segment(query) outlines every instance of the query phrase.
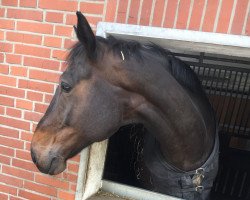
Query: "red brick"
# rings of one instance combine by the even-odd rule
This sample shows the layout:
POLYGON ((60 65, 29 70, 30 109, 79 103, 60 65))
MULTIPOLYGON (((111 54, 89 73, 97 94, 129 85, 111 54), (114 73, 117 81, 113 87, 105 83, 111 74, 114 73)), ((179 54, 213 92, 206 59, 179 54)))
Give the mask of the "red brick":
POLYGON ((1 182, 6 184, 9 185, 17 187, 20 187, 20 189, 23 185, 23 181, 20 179, 6 175, 0 174, 0 178, 1 182))
POLYGON ((16 44, 15 47, 15 53, 19 54, 30 55, 41 57, 48 57, 46 58, 50 57, 50 49, 41 47, 37 47, 26 45, 20 44, 16 44))
POLYGON ((23 198, 15 197, 14 196, 10 196, 10 200, 23 200, 23 198))
POLYGON ((30 151, 20 150, 17 149, 16 152, 16 158, 18 158, 22 160, 31 161, 31 156, 30 151))
POLYGON ((120 23, 125 23, 126 21, 126 15, 128 4, 128 0, 124 0, 119 2, 117 17, 117 21, 115 22, 120 23))
POLYGON ((5 10, 7 9, 3 8, 0 8, 0 17, 4 17, 5 15, 5 10))
POLYGON ((9 74, 9 66, 4 64, 0 64, 0 73, 3 74, 9 74))
POLYGON ((25 130, 30 130, 30 123, 25 121, 15 119, 1 116, 0 117, 1 124, 12 127, 25 130))
POLYGON ((129 10, 128 23, 131 24, 137 24, 138 18, 138 12, 140 5, 140 0, 134 0, 136 1, 131 1, 131 4, 129 10))
POLYGON ((167 5, 165 18, 164 21, 164 25, 163 25, 164 27, 173 28, 174 24, 175 17, 176 13, 178 0, 171 0, 173 1, 168 1, 167 5))
POLYGON ((19 0, 20 2, 20 6, 22 7, 26 7, 35 8, 37 4, 37 0, 19 0))
POLYGON ((68 163, 67 168, 69 172, 72 172, 77 174, 79 169, 79 165, 78 164, 68 163))
POLYGON ((10 116, 18 118, 21 118, 22 113, 21 110, 20 110, 13 108, 6 108, 6 113, 9 117, 10 116))
POLYGON ((215 20, 218 8, 219 0, 208 0, 207 5, 207 6, 204 19, 202 29, 202 31, 211 32, 213 31, 215 20))
POLYGON ((149 24, 150 17, 152 6, 153 1, 151 0, 147 0, 149 1, 143 1, 142 8, 142 12, 140 18, 140 25, 143 25, 148 26, 149 24))
POLYGON ((30 22, 18 21, 17 24, 17 30, 22 31, 26 31, 35 33, 52 34, 53 34, 53 25, 49 24, 44 24, 36 22, 30 22))
POLYGON ((53 97, 53 95, 46 94, 45 97, 45 103, 50 103, 53 97))
POLYGON ((152 23, 152 26, 161 26, 163 16, 164 10, 164 6, 165 0, 158 0, 157 2, 156 0, 154 11, 152 23))
POLYGON ((47 82, 51 82, 58 83, 60 75, 61 74, 49 72, 38 70, 34 70, 30 69, 29 74, 29 78, 33 79, 42 80, 47 82))
POLYGON ((60 199, 67 200, 74 200, 75 198, 75 194, 73 193, 68 192, 64 191, 60 191, 62 190, 58 191, 58 196, 60 199))
POLYGON ((0 114, 3 115, 5 114, 5 106, 1 106, 0 104, 0 114))
POLYGON ((14 176, 18 178, 22 178, 26 180, 34 180, 34 175, 33 173, 26 170, 24 170, 19 168, 15 168, 11 166, 12 167, 8 166, 3 166, 2 168, 2 172, 6 174, 14 176))
POLYGON ((205 3, 205 0, 202 0, 198 1, 194 1, 193 8, 190 20, 190 23, 188 29, 193 30, 199 30, 201 22, 202 14, 205 3))
POLYGON ((0 29, 0 40, 4 40, 4 31, 1 31, 0 29))
POLYGON ((43 19, 43 13, 42 11, 30 10, 13 9, 8 9, 7 12, 7 16, 8 18, 23 19, 38 21, 42 21, 43 19))
POLYGON ((6 19, 0 19, 0 29, 12 29, 12 31, 15 27, 15 23, 14 20, 6 19))
POLYGON ((0 84, 10 86, 16 86, 16 78, 6 76, 0 75, 0 84))
POLYGON ((249 14, 247 21, 245 33, 246 35, 250 36, 250 16, 249 14))
POLYGON ((77 9, 77 3, 78 5, 77 1, 60 0, 54 0, 52 3, 51 0, 40 0, 39 3, 39 8, 54 10, 67 11, 71 11, 75 12, 77 9))
POLYGON ((2 94, 10 96, 23 98, 25 95, 25 91, 20 89, 8 87, 2 86, 0 88, 0 94, 2 94))
MULTIPOLYGON (((3 193, 12 194, 13 195, 17 195, 17 188, 16 188, 6 185, 0 183, 0 191, 3 193)), ((2 198, 0 199, 2 200, 2 198)))
POLYGON ((24 118, 25 119, 31 121, 39 122, 43 115, 39 113, 31 112, 29 112, 25 111, 24 118))
POLYGON ((33 135, 32 133, 28 132, 26 132, 22 131, 21 134, 21 139, 27 141, 31 142, 33 135))
MULTIPOLYGON (((30 151, 31 147, 31 142, 27 142, 29 141, 25 142, 25 146, 24 150, 30 151)), ((31 131, 34 132, 36 130, 31 131)), ((38 170, 37 169, 37 171, 38 171, 38 170)))
POLYGON ((27 76, 27 68, 26 67, 16 66, 11 66, 11 75, 25 77, 27 76))
POLYGON ((55 26, 55 35, 60 36, 64 36, 68 37, 72 36, 73 29, 72 27, 60 26, 55 26))
POLYGON ((33 105, 32 101, 29 101, 21 99, 17 99, 16 102, 16 107, 19 108, 25 109, 28 110, 32 110, 33 106, 33 105))
MULTIPOLYGON (((0 163, 3 164, 10 165, 11 159, 12 158, 2 155, 0 155, 0 163)), ((1 177, 1 176, 0 175, 0 177, 1 177)))
MULTIPOLYGON (((14 155, 14 149, 12 148, 1 146, 0 147, 0 154, 13 157, 14 155)), ((1 188, 0 190, 1 192, 1 188)))
POLYGON ((14 105, 14 99, 12 98, 0 96, 0 104, 2 105, 9 106, 13 107, 14 105))
POLYGON ((225 1, 222 1, 222 4, 220 14, 218 21, 217 29, 216 32, 225 33, 227 33, 229 26, 230 19, 231 15, 234 2, 234 0, 229 0, 225 1))
POLYGON ((69 39, 65 39, 64 44, 64 48, 67 49, 72 49, 72 48, 76 43, 76 41, 69 39))
POLYGON ((4 62, 4 53, 0 53, 0 62, 4 62))
POLYGON ((39 193, 52 196, 56 196, 57 194, 57 189, 55 188, 40 184, 30 182, 26 181, 24 183, 24 188, 29 189, 27 190, 35 191, 39 193))
POLYGON ((98 22, 102 21, 102 18, 97 16, 88 16, 86 17, 90 25, 91 26, 95 28, 96 27, 98 22))
POLYGON ((43 99, 43 94, 41 93, 31 91, 27 91, 27 99, 31 100, 32 101, 37 101, 41 102, 43 99))
POLYGON ((20 159, 13 158, 12 161, 12 165, 19 168, 30 171, 34 172, 38 172, 38 170, 33 162, 29 161, 20 160, 20 159))
POLYGON ((54 37, 50 37, 48 36, 44 38, 44 45, 50 47, 55 47, 60 48, 62 43, 62 38, 54 37))
POLYGON ((46 15, 46 21, 49 22, 58 23, 62 23, 63 21, 63 15, 62 13, 52 12, 47 12, 46 15))
POLYGON ((0 154, 13 157, 15 152, 13 148, 6 147, 2 146, 0 146, 0 154))
POLYGON ((77 185, 72 183, 70 186, 71 191, 76 192, 76 189, 77 185))
POLYGON ((6 40, 11 41, 23 43, 32 44, 39 44, 37 45, 41 44, 42 38, 42 36, 30 34, 21 33, 13 32, 7 32, 6 36, 6 40))
POLYGON ((46 197, 45 196, 32 193, 32 191, 30 192, 20 189, 18 193, 18 196, 22 197, 26 199, 35 200, 50 200, 50 198, 46 197))
POLYGON ((1 2, 3 6, 17 6, 18 4, 18 0, 2 0, 1 2))
POLYGON ((180 2, 178 10, 178 14, 176 26, 177 29, 186 29, 187 25, 187 22, 189 14, 191 0, 184 0, 180 1, 180 2))
POLYGON ((81 12, 85 13, 94 14, 102 15, 103 13, 104 4, 103 3, 87 2, 81 2, 80 4, 80 8, 81 12))
POLYGON ((24 58, 24 64, 25 66, 29 66, 45 69, 55 70, 58 71, 60 67, 60 62, 46 59, 41 58, 25 57, 24 58))
POLYGON ((6 62, 12 64, 21 64, 22 57, 20 55, 10 54, 6 54, 6 62))
POLYGON ((63 176, 64 180, 68 180, 67 181, 76 183, 77 181, 77 175, 75 174, 70 173, 66 172, 63 172, 63 176))
MULTIPOLYGON (((92 26, 96 27, 97 23, 101 21, 102 21, 102 17, 96 16, 86 16, 87 19, 90 25, 91 26, 92 26)), ((68 14, 66 17, 66 24, 69 25, 76 25, 76 15, 74 14, 68 14)))
POLYGON ((18 86, 20 87, 18 88, 25 88, 37 91, 46 92, 50 93, 54 92, 54 85, 46 83, 42 83, 33 81, 25 80, 19 80, 18 86))
POLYGON ((0 127, 0 135, 14 138, 19 138, 19 132, 16 130, 9 128, 0 127))
POLYGON ((44 104, 36 103, 35 106, 35 110, 36 112, 45 113, 45 112, 47 109, 48 105, 44 104))
MULTIPOLYGON (((108 1, 107 2, 107 7, 106 11, 105 20, 107 22, 114 22, 115 20, 116 8, 117 4, 117 0, 110 0, 108 1)), ((138 0, 134 0, 130 3, 132 4, 132 2, 136 1, 140 1, 138 0)))
POLYGON ((248 6, 248 1, 250 0, 239 0, 241 1, 237 1, 237 3, 234 17, 231 31, 232 34, 236 34, 240 35, 242 32, 244 21, 246 14, 246 13, 248 6))
POLYGON ((25 148, 24 147, 24 142, 19 140, 6 137, 4 137, 0 136, 0 144, 3 146, 11 147, 21 149, 25 148))
POLYGON ((12 52, 13 48, 13 45, 5 42, 0 42, 0 52, 12 52))
POLYGON ((53 58, 63 61, 64 60, 66 60, 66 55, 67 57, 68 52, 64 50, 53 50, 52 55, 53 58))
POLYGON ((69 188, 69 183, 61 180, 59 180, 53 177, 45 175, 37 174, 35 176, 35 181, 38 183, 40 183, 48 185, 53 187, 60 188, 66 190, 70 189, 69 188))
POLYGON ((3 200, 8 200, 8 195, 6 194, 0 193, 0 199, 3 200))

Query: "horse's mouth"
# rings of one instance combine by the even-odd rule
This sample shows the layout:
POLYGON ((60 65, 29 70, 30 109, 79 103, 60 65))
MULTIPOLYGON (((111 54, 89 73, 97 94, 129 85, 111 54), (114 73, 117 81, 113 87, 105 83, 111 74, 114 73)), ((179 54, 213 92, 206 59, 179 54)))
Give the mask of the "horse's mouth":
POLYGON ((47 160, 46 164, 41 164, 38 162, 35 163, 40 172, 45 173, 43 174, 56 175, 62 172, 66 169, 66 163, 65 159, 64 159, 60 157, 53 157, 50 162, 48 161, 47 160))

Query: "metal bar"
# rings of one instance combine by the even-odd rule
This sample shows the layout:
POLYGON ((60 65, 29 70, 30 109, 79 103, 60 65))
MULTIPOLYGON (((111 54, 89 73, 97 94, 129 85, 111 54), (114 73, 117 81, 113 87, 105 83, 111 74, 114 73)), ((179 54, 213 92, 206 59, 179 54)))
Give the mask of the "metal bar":
MULTIPOLYGON (((223 95, 224 96, 222 106, 222 108, 219 115, 219 122, 221 122, 221 119, 224 107, 226 99, 226 95, 223 95)), ((226 90, 226 94, 228 92, 230 80, 232 73, 232 71, 228 71, 230 72, 230 74, 227 80, 226 90)), ((221 90, 223 88, 224 82, 223 83, 221 86, 221 90)), ((220 92, 220 96, 222 96, 221 94, 220 92)), ((226 76, 225 78, 227 78, 226 76)))
MULTIPOLYGON (((243 113, 242 113, 239 127, 241 127, 242 127, 243 119, 245 114, 245 110, 247 109, 243 109, 243 113)), ((244 107, 245 108, 246 108, 248 101, 249 98, 248 97, 249 97, 250 87, 248 91, 248 96, 247 95, 246 101, 244 107)), ((240 129, 240 128, 239 128, 238 133, 239 135, 240 129)), ((248 112, 248 114, 249 114, 249 113, 248 112)), ((247 121, 248 121, 248 120, 247 119, 247 121)))
POLYGON ((197 62, 188 61, 184 61, 189 65, 194 65, 204 67, 212 67, 210 66, 226 70, 229 70, 243 72, 248 72, 250 71, 249 69, 236 67, 222 65, 216 64, 211 64, 205 63, 203 62, 202 64, 197 62))
MULTIPOLYGON (((237 76, 238 72, 236 72, 235 75, 233 83, 232 89, 230 93, 229 101, 227 106, 224 120, 223 125, 223 130, 224 128, 225 123, 227 123, 226 121, 229 109, 230 103, 231 105, 232 96, 233 92, 232 92, 234 87, 236 83, 237 76)), ((228 123, 227 134, 228 133, 229 127, 230 127, 228 123)), ((231 114, 232 116, 233 112, 233 110, 231 114)))
POLYGON ((122 197, 130 198, 134 200, 150 200, 154 199, 161 200, 180 200, 180 198, 174 197, 167 195, 165 195, 138 188, 129 186, 106 180, 102 180, 102 185, 101 190, 114 194, 118 195, 122 197))
MULTIPOLYGON (((233 114, 234 112, 237 99, 237 95, 238 96, 241 83, 243 75, 243 73, 241 73, 241 74, 238 86, 236 92, 235 101, 234 99, 233 110, 232 108, 233 111, 230 117, 229 123, 228 124, 230 125, 232 120, 233 114)), ((227 132, 229 132, 229 130, 230 126, 228 126, 227 132)), ((236 121, 236 118, 235 119, 236 121)), ((234 130, 234 127, 233 128, 234 130)))
POLYGON ((216 77, 215 78, 216 70, 218 69, 214 68, 214 74, 213 72, 212 78, 209 89, 208 95, 212 94, 211 93, 213 84, 216 77))

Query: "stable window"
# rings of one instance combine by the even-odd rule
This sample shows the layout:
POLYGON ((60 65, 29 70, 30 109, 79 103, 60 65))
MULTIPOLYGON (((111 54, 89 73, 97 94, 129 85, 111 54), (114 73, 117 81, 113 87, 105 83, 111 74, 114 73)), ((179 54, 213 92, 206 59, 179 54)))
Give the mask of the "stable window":
MULTIPOLYGON (((222 199, 225 195, 234 199, 250 199, 250 172, 249 168, 250 164, 250 120, 249 122, 250 104, 250 38, 245 36, 228 35, 215 33, 209 33, 161 28, 100 22, 97 28, 97 35, 104 37, 111 35, 124 39, 130 39, 145 42, 153 42, 162 46, 170 50, 193 68, 202 82, 202 84, 208 95, 217 115, 219 122, 220 130, 221 152, 221 166, 215 184, 213 191, 216 195, 216 199, 222 199)), ((112 136, 108 146, 108 141, 104 141, 100 143, 96 143, 82 151, 78 177, 77 191, 76 196, 77 200, 85 200, 100 190, 114 194, 123 197, 141 200, 158 199, 173 200, 177 198, 137 188, 133 180, 134 177, 139 177, 139 173, 133 170, 133 163, 135 166, 140 153, 140 134, 143 134, 144 128, 139 125, 131 125, 133 126, 122 127, 116 135, 112 136), (135 174, 130 177, 131 172, 135 174)))

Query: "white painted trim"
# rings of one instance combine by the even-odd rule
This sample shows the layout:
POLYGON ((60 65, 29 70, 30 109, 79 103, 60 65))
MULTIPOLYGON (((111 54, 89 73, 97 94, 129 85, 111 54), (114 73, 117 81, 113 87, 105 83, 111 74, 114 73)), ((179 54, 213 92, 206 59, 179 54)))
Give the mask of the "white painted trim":
POLYGON ((102 181, 102 190, 117 195, 121 197, 130 198, 128 199, 145 200, 182 200, 179 198, 174 197, 167 195, 165 195, 157 193, 142 189, 125 185, 123 184, 119 184, 111 181, 103 180, 102 181))
POLYGON ((196 31, 165 28, 133 25, 113 23, 99 22, 97 26, 97 35, 105 37, 107 34, 126 35, 149 38, 155 38, 167 40, 173 40, 204 44, 211 44, 223 46, 228 46, 246 48, 250 48, 250 37, 246 36, 217 33, 205 32, 196 31))

